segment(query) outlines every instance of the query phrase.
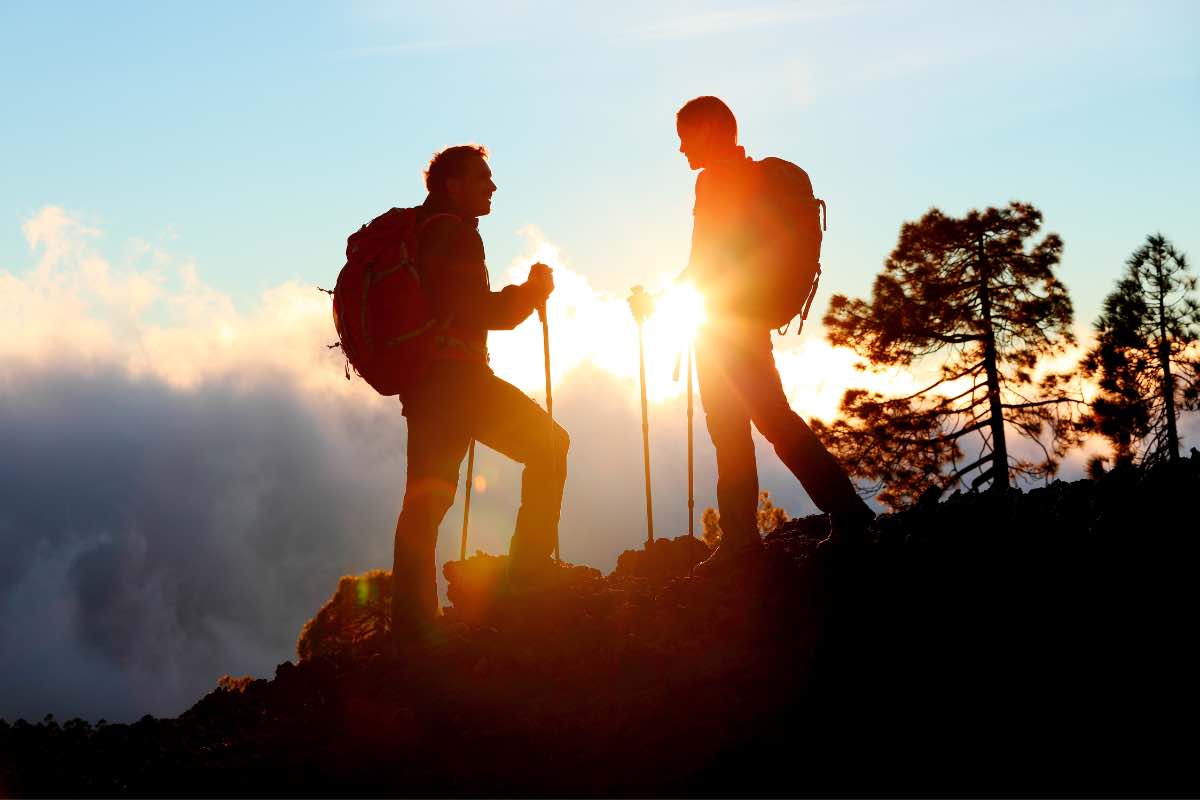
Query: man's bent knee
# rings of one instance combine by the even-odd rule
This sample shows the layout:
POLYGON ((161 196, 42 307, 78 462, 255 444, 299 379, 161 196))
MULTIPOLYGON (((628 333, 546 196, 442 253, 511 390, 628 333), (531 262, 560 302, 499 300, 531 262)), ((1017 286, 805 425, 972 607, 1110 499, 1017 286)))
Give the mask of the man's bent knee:
POLYGON ((565 460, 569 451, 570 443, 570 439, 569 435, 565 429, 559 425, 555 424, 552 440, 553 438, 554 455, 556 459, 565 460))
POLYGON ((428 515, 439 521, 452 506, 456 490, 456 482, 451 482, 439 477, 426 477, 410 476, 407 483, 402 509, 402 514, 406 513, 428 515))
POLYGON ((570 445, 570 437, 566 430, 555 423, 546 452, 547 462, 555 474, 565 476, 568 452, 570 445))

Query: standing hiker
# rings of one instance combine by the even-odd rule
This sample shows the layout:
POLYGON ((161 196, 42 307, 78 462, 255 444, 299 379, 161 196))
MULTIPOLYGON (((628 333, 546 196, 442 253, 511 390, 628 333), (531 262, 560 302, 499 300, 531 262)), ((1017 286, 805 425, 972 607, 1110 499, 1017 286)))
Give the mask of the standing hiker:
POLYGON ((800 313, 818 270, 820 235, 817 206, 804 171, 779 159, 752 160, 738 144, 736 118, 722 100, 709 96, 690 100, 676 114, 680 148, 692 170, 702 170, 696 181, 693 234, 689 263, 681 278, 690 281, 705 296, 708 319, 698 336, 696 354, 699 390, 717 460, 717 496, 723 536, 715 553, 696 569, 700 575, 744 556, 762 553, 757 525, 758 479, 750 425, 752 421, 820 509, 830 515, 831 527, 826 546, 861 542, 874 514, 858 496, 848 476, 787 401, 773 355, 770 330, 800 313), (807 192, 801 217, 794 216, 786 196, 795 186, 797 173, 807 192))
POLYGON ((551 268, 541 263, 532 265, 526 282, 491 291, 477 219, 489 213, 496 188, 483 146, 463 145, 445 149, 433 157, 426 173, 427 198, 418 211, 418 270, 436 322, 432 359, 422 376, 399 391, 408 425, 407 477, 403 507, 396 524, 393 577, 393 629, 401 642, 425 631, 438 612, 435 551, 439 524, 453 502, 461 463, 473 439, 523 464, 521 502, 510 547, 510 578, 516 582, 528 581, 551 568, 566 472, 569 437, 532 399, 494 374, 488 365, 487 331, 514 328, 545 302, 554 287, 551 268))

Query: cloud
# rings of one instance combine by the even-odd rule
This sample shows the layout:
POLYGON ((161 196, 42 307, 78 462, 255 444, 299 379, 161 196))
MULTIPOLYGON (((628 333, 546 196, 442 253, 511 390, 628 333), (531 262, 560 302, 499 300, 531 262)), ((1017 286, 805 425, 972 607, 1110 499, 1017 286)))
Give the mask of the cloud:
POLYGON ((23 276, 0 271, 0 295, 4 313, 0 320, 0 369, 60 362, 117 365, 130 376, 159 379, 176 388, 194 387, 213 379, 248 374, 259 368, 281 370, 308 390, 352 394, 369 401, 369 392, 339 380, 338 357, 323 346, 333 338, 328 298, 309 286, 289 282, 265 291, 250 314, 238 314, 230 298, 203 283, 194 264, 137 241, 132 262, 116 265, 91 246, 102 235, 59 207, 46 207, 22 226, 28 243, 37 256, 37 267, 23 276))
POLYGON ((157 380, 136 380, 112 368, 48 367, 9 377, 1 386, 6 401, 0 409, 0 438, 7 444, 0 465, 0 539, 5 552, 0 593, 1 716, 53 712, 125 719, 145 713, 178 713, 225 672, 265 674, 290 655, 299 627, 330 591, 340 574, 386 563, 402 471, 403 433, 392 415, 353 408, 297 392, 284 374, 263 373, 253 385, 221 379, 184 392, 157 380), (94 674, 107 675, 107 688, 91 690, 94 674))
POLYGON ((287 285, 270 289, 246 315, 200 279, 195 266, 145 246, 134 246, 135 263, 115 264, 96 251, 102 234, 62 209, 49 207, 23 225, 36 264, 22 275, 0 270, 0 520, 0 717, 56 715, 132 719, 144 713, 177 714, 227 672, 265 674, 291 655, 298 629, 344 573, 387 564, 403 475, 404 432, 397 405, 342 377, 340 360, 323 346, 331 337, 327 299, 310 287, 287 285))

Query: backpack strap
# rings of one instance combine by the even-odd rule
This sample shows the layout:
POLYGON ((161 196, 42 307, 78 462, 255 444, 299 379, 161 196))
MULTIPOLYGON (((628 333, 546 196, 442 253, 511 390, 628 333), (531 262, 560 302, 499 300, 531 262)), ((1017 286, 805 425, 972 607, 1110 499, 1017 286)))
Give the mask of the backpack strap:
POLYGON ((802 311, 801 318, 797 331, 797 336, 801 333, 806 320, 817 292, 822 271, 819 262, 817 268, 812 285, 802 311))

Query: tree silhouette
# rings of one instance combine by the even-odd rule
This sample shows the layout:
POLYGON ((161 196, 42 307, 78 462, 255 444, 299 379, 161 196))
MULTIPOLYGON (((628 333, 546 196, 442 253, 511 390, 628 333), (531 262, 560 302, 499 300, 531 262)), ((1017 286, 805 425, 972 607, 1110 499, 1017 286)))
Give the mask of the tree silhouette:
POLYGON ((320 657, 334 657, 357 653, 369 648, 373 640, 385 634, 390 623, 391 585, 391 572, 382 570, 373 570, 360 575, 342 577, 333 595, 304 626, 297 641, 297 655, 302 662, 320 657))
POLYGON ((719 544, 722 533, 719 523, 719 515, 715 508, 709 507, 703 511, 701 519, 702 525, 702 539, 707 546, 711 549, 715 549, 719 544))
MULTIPOLYGON (((765 536, 790 519, 785 509, 776 506, 771 499, 768 491, 762 490, 759 494, 756 516, 756 526, 760 536, 765 536)), ((719 512, 711 506, 703 511, 701 519, 702 525, 702 540, 711 550, 719 545, 723 533, 720 527, 719 512)))
POLYGON ((829 426, 817 424, 818 434, 856 476, 875 481, 880 500, 895 508, 909 505, 925 492, 938 492, 979 470, 969 483, 973 489, 989 481, 993 490, 1004 491, 1013 475, 1047 476, 1053 474, 1072 434, 1060 405, 1071 401, 1060 388, 1064 378, 1056 375, 1038 382, 1033 373, 1041 358, 1063 352, 1072 342, 1072 305, 1065 288, 1054 275, 1063 244, 1054 233, 1027 245, 1040 231, 1043 214, 1030 204, 1014 202, 1003 208, 989 208, 954 219, 933 208, 918 221, 903 224, 897 245, 874 282, 870 301, 834 295, 824 320, 831 344, 853 348, 876 372, 940 361, 937 380, 917 393, 902 397, 889 397, 859 389, 848 390, 841 403, 841 419, 829 426), (1009 452, 1006 425, 1037 443, 1043 457, 1035 461, 1016 458, 1009 452), (965 441, 978 441, 979 449, 969 463, 960 466, 965 441), (1048 445, 1042 440, 1048 425, 1053 435, 1048 445))
POLYGON ((772 532, 780 525, 788 521, 789 517, 785 509, 774 505, 770 498, 768 491, 764 490, 760 492, 756 520, 759 533, 764 536, 772 532))
POLYGON ((1200 408, 1200 304, 1193 295, 1198 285, 1185 259, 1161 233, 1148 236, 1144 245, 1128 257, 1125 274, 1104 301, 1104 311, 1095 324, 1097 341, 1081 362, 1084 376, 1097 379, 1100 391, 1083 423, 1084 429, 1099 433, 1111 441, 1117 463, 1148 462, 1179 459, 1179 438, 1176 421, 1181 410, 1200 408))

